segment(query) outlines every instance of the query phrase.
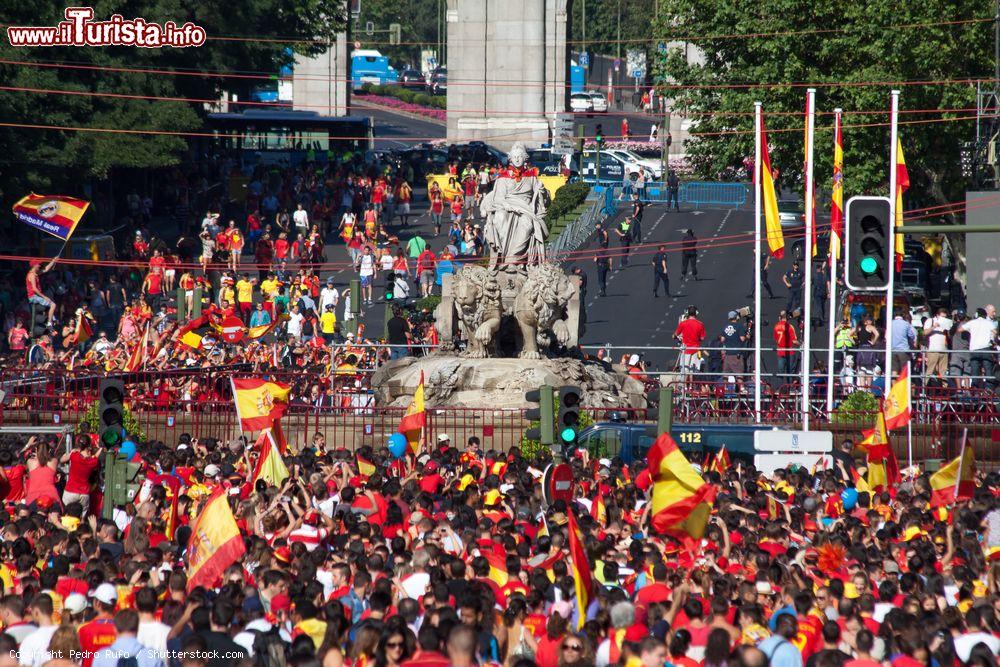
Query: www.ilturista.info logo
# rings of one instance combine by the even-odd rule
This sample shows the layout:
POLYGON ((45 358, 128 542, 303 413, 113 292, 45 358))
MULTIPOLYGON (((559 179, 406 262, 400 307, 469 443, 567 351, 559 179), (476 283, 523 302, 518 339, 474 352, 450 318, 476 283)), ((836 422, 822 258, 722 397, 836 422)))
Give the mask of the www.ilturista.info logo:
POLYGON ((108 21, 93 21, 94 11, 92 7, 67 7, 65 11, 65 20, 52 27, 7 27, 7 33, 10 44, 17 47, 64 46, 133 46, 147 48, 202 46, 207 37, 205 29, 190 22, 179 26, 171 20, 161 25, 141 18, 126 19, 115 13, 108 21))

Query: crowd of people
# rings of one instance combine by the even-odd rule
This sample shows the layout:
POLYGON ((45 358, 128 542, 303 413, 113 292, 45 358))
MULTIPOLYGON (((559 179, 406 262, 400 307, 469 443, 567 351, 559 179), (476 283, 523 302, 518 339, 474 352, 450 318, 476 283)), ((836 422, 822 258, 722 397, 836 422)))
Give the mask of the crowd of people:
POLYGON ((744 461, 702 474, 716 491, 713 511, 703 538, 664 535, 651 527, 651 478, 645 464, 578 452, 572 459, 573 498, 553 499, 540 488, 549 451, 483 451, 477 439, 455 444, 443 434, 426 434, 415 454, 397 458, 384 448, 347 452, 318 433, 302 451, 285 453, 288 478, 255 482, 255 453, 241 440, 222 442, 181 434, 175 442, 139 442, 139 492, 124 506, 107 507, 99 477, 101 450, 94 436, 78 434, 69 453, 56 439, 2 436, 2 491, 9 513, 2 523, 0 664, 55 667, 124 665, 200 667, 377 665, 395 667, 502 665, 521 667, 803 666, 838 667, 995 666, 1000 638, 1000 518, 998 474, 979 471, 971 500, 931 510, 927 476, 911 470, 896 489, 857 492, 855 480, 866 473, 851 440, 843 443, 826 471, 790 467, 765 477, 744 461), (221 494, 230 505, 245 553, 211 581, 189 586, 192 526, 203 507, 221 494), (571 550, 569 531, 577 525, 583 552, 571 550), (580 567, 591 572, 592 589, 581 588, 580 567))

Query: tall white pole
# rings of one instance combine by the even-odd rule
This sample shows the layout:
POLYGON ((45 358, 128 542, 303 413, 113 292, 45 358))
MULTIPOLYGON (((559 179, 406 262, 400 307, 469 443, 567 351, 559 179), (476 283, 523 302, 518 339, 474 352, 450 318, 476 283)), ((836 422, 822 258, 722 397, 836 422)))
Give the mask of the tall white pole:
POLYGON ((962 475, 964 467, 964 458, 967 442, 967 428, 963 429, 961 444, 958 472, 957 472, 953 498, 954 502, 957 502, 960 490, 960 486, 962 479, 962 475))
POLYGON ((810 367, 812 280, 812 235, 815 222, 813 194, 814 187, 813 174, 813 149, 815 110, 815 88, 807 88, 806 103, 805 208, 805 227, 804 252, 805 276, 803 300, 803 349, 801 365, 801 396, 802 426, 805 431, 809 430, 810 367))
POLYGON ((761 159, 762 102, 755 102, 755 144, 754 179, 755 222, 754 247, 755 278, 754 327, 754 401, 755 421, 760 424, 761 418, 761 273, 762 269, 761 262, 761 171, 762 167, 761 159))
MULTIPOLYGON (((832 414, 834 405, 835 328, 837 321, 836 305, 837 275, 837 258, 833 246, 834 232, 831 228, 828 248, 829 260, 829 278, 828 337, 826 406, 828 420, 832 414)), ((835 109, 834 147, 835 153, 837 148, 836 142, 840 134, 842 111, 841 107, 835 109)), ((841 172, 841 193, 843 193, 843 176, 841 172)))
POLYGON ((890 130, 889 210, 889 231, 888 244, 889 248, 887 285, 885 315, 885 342, 886 346, 884 372, 884 392, 888 392, 891 387, 892 378, 891 367, 892 350, 891 345, 891 331, 893 315, 894 281, 895 275, 895 257, 894 246, 896 206, 897 173, 898 107, 900 91, 894 89, 891 93, 890 130))
POLYGON ((913 450, 912 431, 913 411, 912 388, 912 370, 910 362, 907 362, 907 384, 906 389, 908 405, 910 409, 910 416, 907 422, 907 435, 908 457, 908 466, 913 467, 913 450))

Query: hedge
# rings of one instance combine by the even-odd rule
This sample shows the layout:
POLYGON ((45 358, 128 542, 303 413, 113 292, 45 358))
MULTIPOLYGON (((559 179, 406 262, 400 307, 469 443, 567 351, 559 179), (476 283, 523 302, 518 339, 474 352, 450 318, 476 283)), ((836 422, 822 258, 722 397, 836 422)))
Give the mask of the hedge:
POLYGON ((579 206, 584 203, 590 191, 590 186, 582 182, 573 182, 560 187, 546 213, 551 225, 562 216, 571 213, 579 206))
POLYGON ((362 86, 362 90, 367 93, 386 96, 394 97, 409 103, 421 105, 433 108, 443 109, 447 109, 447 101, 446 96, 431 95, 425 92, 411 89, 397 85, 379 85, 367 83, 362 86))

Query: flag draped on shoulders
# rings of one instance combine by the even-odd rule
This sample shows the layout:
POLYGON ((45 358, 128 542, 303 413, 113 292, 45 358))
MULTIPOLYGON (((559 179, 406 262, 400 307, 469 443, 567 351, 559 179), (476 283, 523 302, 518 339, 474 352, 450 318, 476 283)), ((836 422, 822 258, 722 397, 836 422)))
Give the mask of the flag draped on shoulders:
POLYGON ((577 616, 577 629, 582 628, 586 620, 587 610, 592 597, 593 589, 592 574, 578 525, 571 510, 568 514, 568 543, 570 555, 570 565, 575 588, 574 602, 577 616))
POLYGON ((398 426, 396 431, 405 435, 409 445, 410 452, 415 455, 417 453, 421 434, 426 424, 424 375, 421 371, 420 380, 414 392, 413 398, 398 426))
POLYGON ((269 381, 258 378, 232 378, 231 383, 236 410, 243 430, 251 431, 272 428, 275 423, 287 410, 291 386, 279 382, 269 381))
POLYGON ((765 220, 766 238, 772 256, 779 260, 783 257, 784 247, 784 240, 779 216, 776 191, 763 118, 761 118, 761 154, 762 158, 760 167, 761 177, 760 185, 763 202, 763 211, 765 220))
POLYGON ((959 457, 951 461, 930 477, 931 497, 930 503, 932 507, 941 507, 961 501, 972 499, 975 492, 975 461, 972 447, 965 447, 959 457))
POLYGON ((228 494, 221 488, 210 497, 192 527, 189 545, 186 554, 189 592, 199 586, 212 587, 230 565, 240 559, 245 554, 245 545, 241 533, 228 503, 228 494))
POLYGON ((698 540, 704 535, 716 493, 715 487, 705 482, 691 465, 669 434, 665 433, 659 436, 647 455, 649 473, 653 483, 651 506, 651 524, 654 531, 680 538, 687 536, 698 540))

